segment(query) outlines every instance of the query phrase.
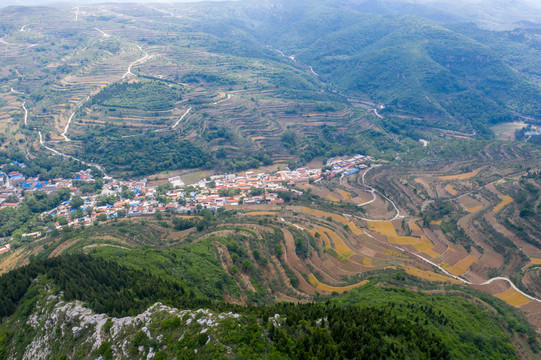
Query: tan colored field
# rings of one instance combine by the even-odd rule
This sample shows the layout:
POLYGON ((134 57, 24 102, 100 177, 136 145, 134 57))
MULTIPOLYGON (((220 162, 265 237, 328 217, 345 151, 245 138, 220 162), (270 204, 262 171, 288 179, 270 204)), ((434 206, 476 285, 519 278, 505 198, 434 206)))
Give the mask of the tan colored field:
POLYGON ((442 221, 443 220, 439 220, 437 221, 433 220, 429 223, 433 225, 441 225, 442 221))
POLYGON ((460 202, 468 212, 472 213, 480 211, 483 207, 483 205, 477 200, 469 196, 463 196, 459 198, 460 202))
POLYGON ((421 270, 410 266, 406 266, 405 271, 409 274, 426 280, 444 282, 449 282, 453 283, 460 284, 460 281, 445 276, 440 274, 438 274, 428 271, 421 270))
POLYGON ((421 185, 426 189, 430 189, 430 187, 426 180, 422 178, 415 178, 414 180, 421 185))
POLYGON ((440 254, 435 251, 431 250, 436 246, 424 235, 420 238, 423 240, 419 243, 414 245, 417 251, 422 252, 423 252, 432 258, 439 256, 440 254))
POLYGON ((541 258, 531 258, 530 261, 531 259, 531 264, 534 265, 541 265, 541 258))
POLYGON ((368 266, 372 266, 372 259, 368 257, 364 257, 363 261, 363 265, 368 266))
POLYGON ((355 284, 343 287, 336 287, 327 285, 320 282, 317 279, 313 274, 309 274, 308 279, 311 285, 315 287, 318 290, 328 292, 330 293, 335 292, 341 293, 350 290, 354 288, 359 287, 368 283, 368 280, 361 281, 360 283, 355 284))
POLYGON ((340 200, 334 196, 333 195, 329 195, 328 194, 327 199, 333 202, 339 202, 340 200))
POLYGON ((523 122, 514 122, 512 123, 502 123, 491 127, 495 134, 498 139, 503 140, 515 140, 515 131, 523 128, 529 125, 523 122))
POLYGON ((503 201, 495 207, 494 206, 493 212, 496 213, 500 212, 503 208, 514 201, 512 197, 505 195, 499 195, 500 199, 503 201))
POLYGON ((479 211, 482 210, 483 206, 484 205, 479 205, 471 208, 467 208, 467 211, 470 213, 474 213, 479 211))
POLYGON ((246 215, 251 216, 266 216, 268 215, 273 216, 277 216, 278 214, 278 212, 265 212, 261 211, 263 212, 247 212, 246 215))
POLYGON ((455 175, 444 176, 440 176, 439 179, 444 181, 455 180, 464 180, 469 179, 474 177, 479 173, 480 169, 476 169, 476 170, 466 173, 455 175))
POLYGON ((406 245, 415 245, 421 243, 421 239, 416 237, 408 236, 400 236, 396 237, 388 237, 388 241, 395 244, 406 245))
POLYGON ((423 230, 417 225, 417 224, 414 220, 410 220, 408 223, 411 231, 419 231, 419 232, 423 230))
MULTIPOLYGON (((438 256, 439 254, 429 251, 435 246, 425 237, 426 241, 418 237, 410 236, 398 236, 398 235, 394 226, 391 221, 379 222, 372 222, 368 221, 367 223, 374 231, 386 236, 388 241, 393 244, 406 245, 420 246, 422 250, 416 249, 424 252, 428 251, 429 256, 434 257, 438 256)), ((421 231, 421 229, 414 221, 410 221, 409 223, 411 231, 421 231)))
POLYGON ((340 255, 348 259, 354 254, 352 250, 346 245, 341 237, 333 231, 322 227, 320 227, 310 231, 314 237, 317 231, 321 236, 325 243, 325 249, 327 250, 331 249, 335 251, 340 255), (334 248, 331 246, 330 239, 334 244, 334 248))
POLYGON ((17 263, 17 262, 22 254, 24 248, 20 248, 10 253, 8 256, 4 258, 0 264, 0 275, 8 271, 14 269, 17 263))
POLYGON ((463 274, 468 271, 471 266, 478 261, 478 259, 472 255, 468 255, 467 257, 461 260, 448 270, 448 271, 454 275, 458 276, 463 274))
POLYGON ((494 296, 504 301, 510 305, 515 306, 521 306, 526 304, 530 302, 531 300, 517 291, 512 288, 510 288, 502 293, 494 294, 494 296))
POLYGON ((367 221, 368 226, 374 231, 386 236, 395 238, 398 237, 396 230, 392 222, 388 221, 375 222, 373 221, 367 221))
POLYGON ((77 243, 82 240, 84 240, 82 238, 78 238, 76 239, 71 241, 67 241, 59 245, 49 256, 49 258, 52 258, 60 255, 69 248, 77 243))
POLYGON ((254 141, 260 140, 264 140, 266 138, 263 136, 259 136, 255 137, 252 137, 251 140, 254 141))
POLYGON ((313 209, 305 207, 302 207, 302 212, 323 218, 330 217, 334 220, 348 226, 352 233, 356 235, 362 235, 363 233, 357 226, 346 218, 340 215, 323 211, 313 209))
POLYGON ((448 184, 445 188, 447 192, 449 192, 452 196, 456 196, 458 193, 453 187, 451 184, 448 184))
POLYGON ((344 190, 337 190, 338 193, 342 196, 344 200, 347 200, 352 198, 352 194, 344 190))

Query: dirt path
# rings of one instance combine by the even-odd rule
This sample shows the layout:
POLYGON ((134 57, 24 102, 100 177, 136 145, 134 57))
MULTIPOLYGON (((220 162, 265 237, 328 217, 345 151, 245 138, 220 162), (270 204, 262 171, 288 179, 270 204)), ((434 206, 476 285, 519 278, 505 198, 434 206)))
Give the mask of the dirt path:
POLYGON ((192 107, 190 107, 179 119, 172 127, 172 129, 175 129, 184 118, 192 109, 192 107))
POLYGON ((215 105, 221 104, 222 103, 230 99, 231 95, 229 94, 227 94, 227 97, 223 99, 213 103, 215 105))
POLYGON ((103 37, 109 37, 112 36, 108 34, 101 30, 102 29, 96 28, 92 28, 95 30, 101 33, 102 33, 103 37))
POLYGON ((377 220, 365 218, 364 217, 354 216, 355 218, 360 219, 366 221, 380 222, 389 221, 395 221, 393 220, 404 218, 396 204, 391 199, 384 195, 374 188, 366 184, 365 177, 368 171, 379 166, 380 165, 376 165, 369 168, 363 173, 362 178, 362 185, 371 190, 367 191, 373 194, 373 199, 368 202, 358 205, 359 206, 364 206, 370 204, 376 200, 376 193, 379 193, 382 198, 388 201, 393 207, 396 212, 395 216, 391 219, 381 219, 377 220))
POLYGON ((27 108, 25 107, 25 103, 27 102, 23 102, 22 107, 25 112, 24 118, 24 122, 25 126, 29 125, 27 124, 28 112, 27 108))
POLYGON ((76 112, 77 107, 76 107, 73 112, 69 118, 67 123, 62 134, 61 135, 67 142, 72 141, 67 137, 67 133, 69 129, 71 122, 76 112))
POLYGON ((10 89, 11 92, 16 94, 23 95, 24 95, 24 93, 17 91, 12 87, 10 89))
POLYGON ((374 108, 373 110, 372 108, 372 110, 377 117, 383 119, 384 117, 378 113, 378 110, 374 108))
POLYGON ((102 171, 104 171, 104 169, 100 166, 96 164, 89 164, 81 160, 70 155, 65 154, 47 146, 44 142, 42 136, 42 134, 40 130, 38 130, 39 136, 39 141, 41 146, 50 151, 58 155, 68 158, 78 161, 87 166, 94 166, 102 171))
POLYGON ((131 71, 132 66, 137 65, 135 64, 141 63, 145 61, 150 57, 148 53, 141 48, 141 46, 136 44, 140 51, 143 51, 145 54, 145 56, 141 58, 136 60, 129 65, 127 72, 123 75, 122 79, 123 79, 130 75, 134 75, 131 71))

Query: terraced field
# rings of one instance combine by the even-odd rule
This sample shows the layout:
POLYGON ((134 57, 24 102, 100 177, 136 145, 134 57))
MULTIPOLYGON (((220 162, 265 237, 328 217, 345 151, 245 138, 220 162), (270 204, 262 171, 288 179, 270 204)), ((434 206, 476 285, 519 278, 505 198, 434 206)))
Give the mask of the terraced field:
POLYGON ((531 300, 517 291, 511 288, 501 293, 495 294, 493 295, 498 298, 513 306, 522 306, 531 302, 531 300))
POLYGON ((481 169, 477 169, 470 172, 461 174, 444 176, 440 176, 439 179, 443 181, 458 180, 464 180, 472 178, 476 176, 477 176, 481 169))
POLYGON ((312 286, 313 286, 318 290, 330 293, 334 292, 341 293, 364 285, 368 283, 368 281, 366 280, 361 282, 357 284, 349 285, 351 286, 340 287, 330 286, 319 282, 313 274, 309 274, 309 281, 312 286))
POLYGON ((499 195, 501 199, 501 203, 500 203, 495 207, 493 208, 493 212, 495 213, 499 213, 503 208, 513 202, 513 198, 509 196, 505 195, 499 195))
MULTIPOLYGON (((365 153, 380 156, 376 165, 347 177, 295 187, 314 196, 292 196, 292 203, 269 211, 241 210, 227 219, 220 219, 202 230, 175 231, 169 221, 166 228, 153 219, 146 219, 145 230, 117 229, 114 223, 107 224, 109 236, 95 234, 63 240, 52 236, 0 257, 0 272, 22 265, 32 256, 54 256, 72 252, 125 251, 142 248, 175 249, 200 242, 236 285, 223 291, 232 302, 247 303, 255 293, 262 302, 275 298, 308 302, 317 293, 343 292, 366 283, 365 278, 376 272, 394 269, 425 280, 477 286, 496 276, 523 282, 518 287, 537 294, 532 268, 541 264, 539 149, 525 142, 443 142, 435 135, 425 147, 401 149, 402 135, 385 139, 383 119, 346 100, 304 67, 292 65, 269 49, 248 46, 243 50, 227 51, 217 46, 215 37, 188 26, 180 18, 160 16, 148 23, 121 8, 106 5, 82 10, 78 22, 47 10, 39 16, 41 23, 31 26, 27 32, 14 31, 4 38, 13 45, 0 44, 3 65, 0 75, 8 80, 0 86, 0 129, 2 146, 20 148, 27 157, 42 150, 36 130, 42 132, 46 145, 67 154, 77 154, 98 139, 108 146, 135 137, 172 134, 176 143, 183 141, 200 146, 209 156, 208 164, 185 175, 193 182, 212 173, 211 169, 217 162, 219 170, 248 156, 268 155, 270 160, 256 160, 255 164, 279 167, 302 165, 301 157, 318 158, 321 166, 326 159, 322 152, 306 155, 313 145, 355 128, 355 135, 369 129, 372 137, 390 142, 381 148, 367 141, 365 153), (131 90, 148 81, 158 85, 160 95, 170 95, 168 103, 142 104, 149 96, 131 97, 131 90), (289 134, 294 139, 289 144, 285 135, 289 134)), ((518 291, 502 287, 488 292, 517 307, 530 307, 533 315, 538 304, 518 291)), ((23 26, 11 18, 13 30, 23 26)), ((158 174, 161 180, 168 178, 166 172, 158 174)), ((342 156, 350 149, 339 149, 342 156)), ((243 164, 242 172, 252 166, 243 164)))

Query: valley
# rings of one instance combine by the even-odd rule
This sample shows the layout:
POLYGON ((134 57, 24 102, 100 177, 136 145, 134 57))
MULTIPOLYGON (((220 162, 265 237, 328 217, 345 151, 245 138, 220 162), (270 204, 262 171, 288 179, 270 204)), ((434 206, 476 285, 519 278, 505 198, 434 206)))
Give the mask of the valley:
POLYGON ((540 50, 535 28, 489 30, 472 23, 434 21, 433 17, 396 15, 394 6, 363 12, 369 4, 320 1, 315 4, 260 0, 251 2, 86 5, 75 8, 10 6, 1 9, 0 75, 0 294, 0 358, 237 358, 353 358, 353 354, 374 354, 375 358, 494 359, 539 359, 541 351, 541 145, 541 90, 536 68, 540 50))

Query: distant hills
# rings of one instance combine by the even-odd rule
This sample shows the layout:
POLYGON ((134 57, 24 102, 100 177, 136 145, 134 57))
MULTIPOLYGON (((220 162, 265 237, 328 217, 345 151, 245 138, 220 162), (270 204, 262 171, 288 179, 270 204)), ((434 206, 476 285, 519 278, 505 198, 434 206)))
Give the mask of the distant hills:
POLYGON ((139 175, 186 167, 184 162, 172 161, 170 141, 186 145, 182 154, 204 154, 194 166, 214 167, 226 171, 240 171, 263 163, 295 161, 307 162, 318 156, 334 156, 356 148, 355 152, 395 158, 389 151, 404 151, 421 138, 431 140, 441 137, 491 138, 493 124, 521 120, 541 124, 541 32, 535 4, 514 1, 507 6, 501 2, 441 2, 324 0, 312 1, 257 0, 249 1, 182 3, 80 5, 80 14, 69 1, 69 9, 14 7, 2 10, 3 46, 8 50, 1 73, 7 84, 27 96, 19 95, 30 109, 30 123, 51 138, 62 134, 71 115, 75 115, 69 131, 74 141, 54 144, 63 152, 108 165, 108 171, 127 170, 131 159, 117 154, 122 148, 137 148, 139 165, 129 167, 139 175), (160 91, 146 91, 141 79, 164 82, 160 91), (523 28, 496 31, 483 28, 488 18, 501 29, 520 23, 523 28), (294 130, 298 141, 287 146, 282 139, 287 130, 294 130), (172 128, 189 108, 193 110, 179 127, 172 128), (129 86, 125 77, 134 64, 129 86), (329 125, 336 129, 330 137, 329 125), (99 100, 107 94, 116 96, 99 100), (376 134, 387 140, 376 140, 376 134), (155 99, 149 93, 160 94, 155 99))
MULTIPOLYGON (((431 17, 426 11, 442 6, 443 2, 430 2, 423 5, 415 5, 411 2, 387 1, 342 1, 337 3, 319 2, 321 6, 264 2, 269 11, 253 6, 247 14, 256 21, 251 25, 261 42, 270 44, 288 55, 295 55, 296 60, 313 67, 323 81, 347 96, 364 95, 386 105, 387 114, 403 116, 420 116, 424 118, 423 125, 447 128, 480 134, 487 133, 487 124, 526 118, 541 119, 541 90, 536 78, 532 76, 532 61, 540 56, 539 47, 535 39, 540 35, 534 30, 520 30, 526 33, 486 31, 474 25, 462 27, 451 24, 434 22, 419 16, 431 17), (376 15, 368 12, 376 12, 386 15, 376 15), (409 13, 415 15, 395 15, 409 13)), ((475 10, 481 3, 474 3, 462 8, 460 1, 456 8, 469 17, 445 16, 446 20, 459 22, 475 20, 475 10)), ((530 14, 531 7, 525 3, 514 2, 508 9, 511 14, 530 14)), ((497 2, 486 9, 486 14, 495 14, 508 8, 497 2)), ((532 12, 532 20, 538 15, 532 12)), ((404 124, 404 120, 394 119, 404 124)))
POLYGON ((441 22, 474 22, 484 27, 492 29, 508 29, 516 27, 525 22, 536 23, 541 23, 541 5, 533 1, 506 1, 498 0, 494 1, 480 0, 467 1, 463 0, 452 1, 446 0, 345 0, 337 2, 338 6, 353 9, 364 12, 371 12, 388 15, 415 15, 441 22))

